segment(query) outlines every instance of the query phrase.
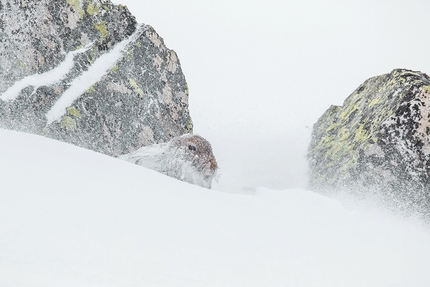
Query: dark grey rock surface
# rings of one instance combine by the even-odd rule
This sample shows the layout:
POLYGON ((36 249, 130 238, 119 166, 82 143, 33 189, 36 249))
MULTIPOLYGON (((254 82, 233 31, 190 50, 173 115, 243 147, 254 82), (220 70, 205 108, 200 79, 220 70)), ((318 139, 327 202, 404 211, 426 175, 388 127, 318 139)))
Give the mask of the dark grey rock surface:
POLYGON ((347 193, 362 198, 373 197, 397 210, 418 212, 426 214, 430 214, 430 77, 423 73, 409 70, 397 69, 390 73, 368 79, 347 98, 342 106, 332 106, 325 112, 314 126, 308 155, 310 172, 310 188, 325 193, 347 193))
POLYGON ((42 135, 70 143, 112 156, 116 156, 134 151, 143 146, 170 141, 173 137, 192 132, 192 123, 188 108, 188 87, 176 53, 165 46, 163 40, 150 25, 138 24, 126 6, 116 5, 106 0, 13 1, 3 0, 0 4, 0 127, 42 135))

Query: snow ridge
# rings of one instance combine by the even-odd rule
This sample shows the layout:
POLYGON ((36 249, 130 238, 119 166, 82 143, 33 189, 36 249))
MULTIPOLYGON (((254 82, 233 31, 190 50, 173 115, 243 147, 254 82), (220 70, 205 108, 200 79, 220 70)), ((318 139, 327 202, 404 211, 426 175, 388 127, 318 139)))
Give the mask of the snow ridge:
POLYGON ((21 91, 27 87, 34 86, 36 91, 38 87, 46 85, 51 85, 63 79, 67 74, 73 67, 74 61, 74 57, 79 54, 83 53, 89 49, 93 43, 77 50, 68 53, 63 61, 58 66, 53 69, 41 74, 35 74, 25 77, 19 81, 16 82, 3 93, 0 99, 6 101, 15 100, 19 95, 21 91))
POLYGON ((129 43, 135 41, 142 33, 141 27, 144 25, 138 24, 135 32, 126 39, 114 46, 110 52, 101 56, 90 66, 88 70, 83 73, 72 81, 70 86, 56 102, 46 115, 48 121, 47 125, 59 119, 64 115, 66 108, 72 104, 73 102, 93 85, 99 81, 124 55, 123 51, 129 43))

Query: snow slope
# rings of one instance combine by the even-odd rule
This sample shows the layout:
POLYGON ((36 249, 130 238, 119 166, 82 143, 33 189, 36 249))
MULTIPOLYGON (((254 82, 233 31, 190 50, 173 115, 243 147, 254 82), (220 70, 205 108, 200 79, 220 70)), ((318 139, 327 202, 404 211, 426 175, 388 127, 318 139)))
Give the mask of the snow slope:
MULTIPOLYGON (((323 287, 350 286, 371 287, 430 286, 430 231, 418 222, 399 218, 379 211, 352 205, 346 209, 339 202, 297 187, 306 187, 306 153, 311 125, 332 104, 339 104, 367 78, 401 67, 426 71, 429 57, 425 34, 429 2, 394 1, 392 6, 379 1, 245 1, 181 1, 165 0, 149 1, 123 0, 140 22, 152 24, 171 48, 177 51, 190 88, 190 108, 195 125, 195 132, 210 140, 222 175, 212 191, 177 181, 141 167, 62 143, 35 136, 0 130, 0 173, 0 287, 28 287, 205 286, 319 286, 323 287)), ((2 96, 9 99, 25 85, 38 85, 58 79, 51 73, 26 79, 2 96)), ((54 72, 60 77, 70 69, 66 62, 54 72)), ((92 72, 93 76, 102 75, 104 66, 92 72)))
POLYGON ((0 287, 49 287, 53 286, 78 287, 149 286, 289 286, 430 286, 430 232, 417 222, 403 220, 381 212, 363 209, 347 210, 339 202, 302 189, 292 189, 281 191, 258 188, 254 195, 235 194, 205 189, 187 184, 135 165, 73 146, 37 136, 0 130, 1 148, 0 155, 0 287))

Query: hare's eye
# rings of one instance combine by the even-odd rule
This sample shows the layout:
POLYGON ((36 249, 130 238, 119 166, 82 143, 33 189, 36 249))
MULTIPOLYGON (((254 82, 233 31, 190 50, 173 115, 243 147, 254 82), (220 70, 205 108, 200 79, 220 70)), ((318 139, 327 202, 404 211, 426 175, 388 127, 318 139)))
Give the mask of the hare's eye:
POLYGON ((189 144, 188 149, 192 151, 196 151, 196 147, 192 145, 190 145, 189 144))

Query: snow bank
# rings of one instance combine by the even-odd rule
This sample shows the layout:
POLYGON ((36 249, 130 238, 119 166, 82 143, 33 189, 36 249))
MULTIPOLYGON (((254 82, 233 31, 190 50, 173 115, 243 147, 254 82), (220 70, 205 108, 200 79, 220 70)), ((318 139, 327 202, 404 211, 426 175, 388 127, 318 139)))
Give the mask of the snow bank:
POLYGON ((0 183, 0 286, 92 286, 356 286, 428 286, 430 261, 430 233, 417 223, 400 220, 382 213, 359 210, 352 212, 344 208, 339 202, 302 189, 280 191, 258 188, 255 195, 233 194, 210 190, 187 184, 135 165, 66 144, 36 136, 0 130, 2 143, 0 169, 2 176, 0 183))

